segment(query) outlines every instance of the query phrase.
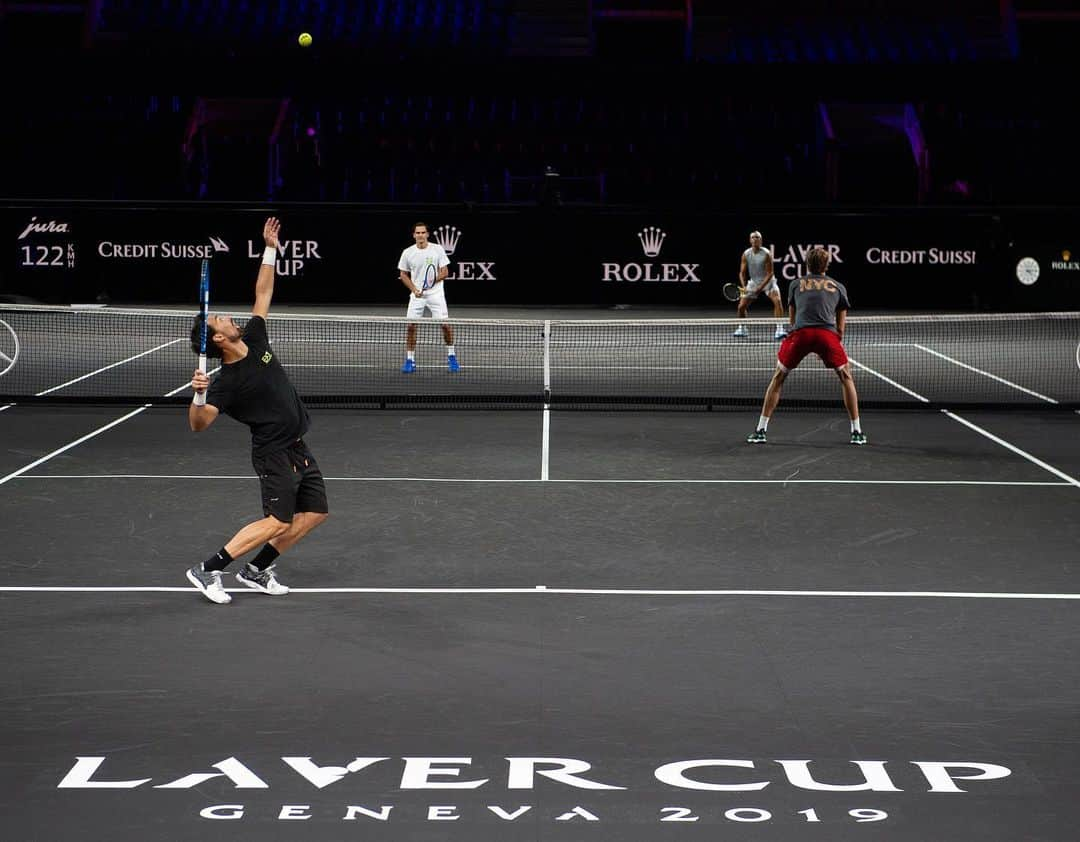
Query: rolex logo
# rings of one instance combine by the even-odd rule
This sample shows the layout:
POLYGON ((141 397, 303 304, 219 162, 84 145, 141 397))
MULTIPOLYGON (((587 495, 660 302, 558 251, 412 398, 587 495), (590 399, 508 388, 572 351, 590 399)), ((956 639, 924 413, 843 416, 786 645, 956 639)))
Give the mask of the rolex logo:
POLYGON ((657 227, 644 227, 638 234, 644 253, 648 257, 655 257, 659 255, 663 242, 667 234, 657 227))
POLYGON ((456 248, 459 239, 461 235, 461 231, 453 226, 448 226, 444 225, 436 229, 433 236, 434 241, 442 247, 448 256, 453 254, 456 248))

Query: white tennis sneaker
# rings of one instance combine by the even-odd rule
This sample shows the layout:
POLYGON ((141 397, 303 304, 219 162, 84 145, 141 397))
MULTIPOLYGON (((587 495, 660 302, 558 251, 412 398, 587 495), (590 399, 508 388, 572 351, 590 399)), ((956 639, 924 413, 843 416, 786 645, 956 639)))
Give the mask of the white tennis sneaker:
POLYGON ((748 337, 749 333, 745 325, 739 325, 733 333, 732 335, 736 337, 748 337))
POLYGON ((288 594, 290 589, 277 581, 274 572, 275 564, 261 571, 247 564, 236 574, 237 580, 250 588, 275 596, 288 594))
POLYGON ((201 563, 189 569, 186 573, 187 579, 211 601, 218 604, 226 604, 231 602, 232 598, 225 590, 221 582, 221 570, 205 571, 201 563))

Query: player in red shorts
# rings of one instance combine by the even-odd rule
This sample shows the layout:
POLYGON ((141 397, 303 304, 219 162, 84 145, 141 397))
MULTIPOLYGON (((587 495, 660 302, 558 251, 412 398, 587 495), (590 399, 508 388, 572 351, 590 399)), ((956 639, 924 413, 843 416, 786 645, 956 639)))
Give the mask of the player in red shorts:
POLYGON ((778 364, 765 394, 762 411, 756 430, 746 440, 751 443, 765 443, 768 423, 779 402, 782 385, 789 373, 810 353, 818 355, 827 367, 835 370, 841 382, 844 403, 851 422, 851 445, 863 445, 868 441, 861 429, 856 389, 842 342, 848 310, 850 306, 845 286, 825 274, 831 257, 825 249, 813 248, 806 257, 808 275, 793 282, 788 291, 789 319, 793 327, 778 351, 778 364))

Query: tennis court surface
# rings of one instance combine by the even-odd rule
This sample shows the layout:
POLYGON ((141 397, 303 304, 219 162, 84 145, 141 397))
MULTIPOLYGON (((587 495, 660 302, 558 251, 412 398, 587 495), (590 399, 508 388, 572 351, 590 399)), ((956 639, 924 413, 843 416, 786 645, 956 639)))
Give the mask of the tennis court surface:
MULTIPOLYGON (((290 595, 270 598, 230 581, 231 605, 212 606, 183 575, 260 512, 247 430, 226 417, 200 435, 187 430, 187 332, 139 330, 124 354, 98 340, 117 333, 92 327, 63 354, 30 335, 0 387, 1 623, 8 667, 0 680, 4 840, 866 840, 1069 840, 1080 822, 1074 782, 1080 774, 1077 551, 1080 540, 1080 455, 1076 313, 1010 328, 898 323, 851 343, 869 446, 852 448, 835 378, 808 361, 793 373, 765 445, 747 445, 777 343, 732 345, 726 324, 641 341, 640 326, 585 330, 572 343, 543 321, 505 333, 460 330, 458 348, 466 385, 447 381, 434 331, 421 347, 421 386, 401 384, 398 332, 353 333, 354 325, 318 327, 343 341, 310 355, 292 375, 315 398, 308 442, 327 478, 331 518, 277 563, 290 595), (38 352, 44 357, 21 382, 7 379, 38 352), (498 366, 513 357, 522 365, 474 375, 470 364, 498 366)), ((0 313, 20 338, 49 327, 0 313)), ((277 345, 287 366, 297 331, 277 345)))

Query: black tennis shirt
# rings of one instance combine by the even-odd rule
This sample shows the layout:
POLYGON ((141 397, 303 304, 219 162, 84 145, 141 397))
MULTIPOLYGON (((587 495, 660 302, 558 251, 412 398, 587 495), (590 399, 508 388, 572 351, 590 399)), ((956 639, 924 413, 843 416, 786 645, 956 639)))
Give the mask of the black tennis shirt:
POLYGON ((222 365, 220 372, 208 389, 206 401, 251 429, 253 456, 263 456, 285 449, 302 437, 309 430, 309 414, 269 343, 265 319, 253 315, 243 330, 242 338, 248 348, 247 356, 235 362, 222 365))

